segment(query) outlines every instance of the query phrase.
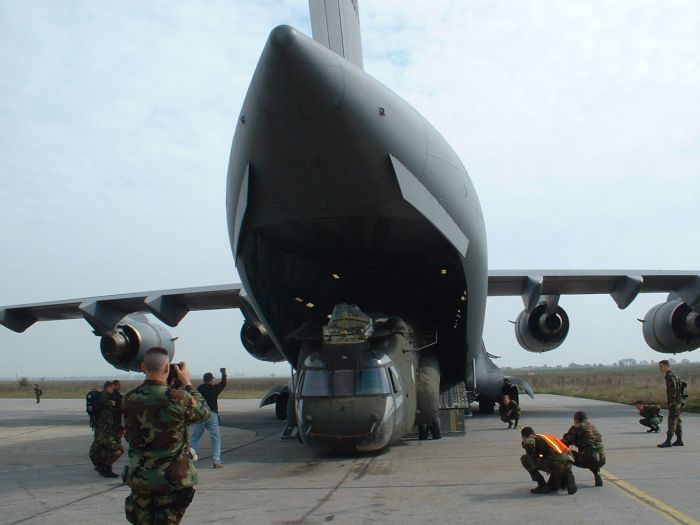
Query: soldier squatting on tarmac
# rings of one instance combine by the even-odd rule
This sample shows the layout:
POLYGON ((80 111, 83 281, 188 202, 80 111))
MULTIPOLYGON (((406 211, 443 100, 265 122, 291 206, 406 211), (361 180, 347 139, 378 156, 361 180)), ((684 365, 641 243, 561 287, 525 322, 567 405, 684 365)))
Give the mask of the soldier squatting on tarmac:
POLYGON ((606 457, 601 435, 597 428, 588 421, 587 414, 582 411, 577 411, 574 416, 574 423, 563 437, 562 442, 568 446, 576 446, 578 450, 571 452, 573 456, 575 466, 591 470, 594 475, 595 485, 598 488, 604 484, 600 475, 600 468, 605 465, 606 457))
POLYGON ((575 479, 571 468, 575 460, 568 446, 555 436, 547 434, 538 434, 530 427, 525 427, 521 430, 522 446, 525 450, 525 454, 521 456, 521 462, 523 466, 530 474, 533 481, 537 482, 538 486, 530 491, 534 494, 542 494, 551 492, 563 488, 567 489, 568 494, 574 494, 577 490, 575 479), (545 481, 540 471, 550 474, 549 480, 545 481))

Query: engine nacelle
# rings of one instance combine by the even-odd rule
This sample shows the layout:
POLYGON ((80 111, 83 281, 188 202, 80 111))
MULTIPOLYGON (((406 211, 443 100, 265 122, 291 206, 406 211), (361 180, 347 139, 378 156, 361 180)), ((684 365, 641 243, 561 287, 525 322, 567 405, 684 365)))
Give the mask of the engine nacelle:
POLYGON ((117 325, 115 329, 101 336, 100 347, 102 355, 107 362, 119 369, 129 371, 138 371, 147 351, 153 348, 160 347, 168 351, 169 361, 172 361, 175 352, 174 347, 174 339, 168 331, 160 325, 156 325, 145 322, 129 321, 128 324, 117 325))
POLYGON ((695 350, 700 347, 700 314, 692 309, 689 305, 681 300, 675 300, 656 305, 646 314, 643 324, 643 335, 647 345, 656 351, 664 353, 677 353, 695 350))
POLYGON ((277 348, 265 328, 261 323, 257 323, 246 320, 243 324, 240 335, 242 343, 247 352, 255 358, 262 361, 275 362, 284 361, 284 357, 277 348))
POLYGON ((531 352, 544 352, 552 350, 560 346, 567 336, 569 329, 569 319, 567 313, 560 306, 556 306, 554 312, 550 314, 547 313, 548 306, 545 302, 538 304, 529 314, 525 309, 520 313, 515 323, 515 331, 518 342, 523 348, 531 352))

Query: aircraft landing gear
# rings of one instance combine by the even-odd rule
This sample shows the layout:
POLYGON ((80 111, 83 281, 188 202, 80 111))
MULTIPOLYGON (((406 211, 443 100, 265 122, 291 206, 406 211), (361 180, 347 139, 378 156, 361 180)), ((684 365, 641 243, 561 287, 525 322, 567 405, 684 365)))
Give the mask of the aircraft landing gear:
POLYGON ((495 399, 491 398, 479 398, 479 411, 481 415, 487 415, 495 413, 495 399))

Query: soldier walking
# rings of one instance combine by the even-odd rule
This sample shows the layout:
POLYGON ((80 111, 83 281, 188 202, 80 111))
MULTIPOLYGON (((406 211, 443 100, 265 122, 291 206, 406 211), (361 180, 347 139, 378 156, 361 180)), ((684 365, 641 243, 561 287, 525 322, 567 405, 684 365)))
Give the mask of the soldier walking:
POLYGON ((681 417, 683 405, 682 404, 682 392, 681 381, 670 368, 670 364, 668 360, 661 360, 659 363, 659 369, 662 375, 665 379, 666 385, 668 409, 668 427, 666 440, 657 446, 660 448, 669 448, 673 446, 684 446, 682 435, 682 422, 681 417), (676 439, 672 444, 671 440, 675 432, 676 439))
POLYGON ((37 404, 40 403, 40 398, 42 397, 43 393, 42 389, 40 388, 38 384, 35 384, 34 387, 34 392, 37 404))
POLYGON ((658 433, 660 430, 660 423, 663 422, 663 416, 661 413, 661 407, 656 404, 645 404, 640 400, 635 402, 635 405, 642 419, 639 420, 639 423, 644 426, 650 428, 645 432, 649 433, 654 432, 658 433))
POLYGON ((521 409, 516 401, 511 399, 508 395, 503 395, 503 396, 499 404, 499 414, 501 419, 504 423, 508 423, 508 429, 512 428, 517 429, 518 424, 521 413, 521 409))
POLYGON ((601 435, 597 428, 588 421, 587 413, 579 411, 574 414, 574 423, 563 437, 562 442, 568 446, 577 446, 577 451, 571 451, 574 458, 574 465, 580 468, 587 468, 593 472, 596 487, 601 487, 603 483, 600 473, 600 469, 605 465, 606 457, 601 435))
POLYGON ((200 422, 210 417, 211 413, 200 393, 192 386, 188 368, 185 363, 168 365, 168 352, 161 348, 153 348, 146 353, 141 369, 146 375, 146 381, 124 397, 124 416, 127 440, 129 444, 129 465, 125 481, 131 489, 131 493, 125 500, 126 519, 134 525, 178 524, 193 498, 198 477, 191 457, 187 428, 188 424, 200 422), (172 365, 183 388, 169 388, 166 383, 172 365))
POLYGON ((536 434, 531 427, 524 427, 521 431, 522 445, 526 452, 521 458, 521 462, 524 468, 530 473, 532 480, 537 482, 538 486, 529 492, 539 494, 548 493, 563 488, 567 489, 568 494, 574 494, 577 490, 575 479, 571 469, 574 459, 568 446, 555 436, 547 434, 536 434), (550 474, 549 480, 545 482, 540 470, 550 474))

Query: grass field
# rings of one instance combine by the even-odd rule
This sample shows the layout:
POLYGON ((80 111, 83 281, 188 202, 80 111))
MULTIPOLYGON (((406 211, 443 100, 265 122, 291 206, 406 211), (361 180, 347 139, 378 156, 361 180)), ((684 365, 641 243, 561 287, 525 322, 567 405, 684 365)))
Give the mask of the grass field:
MULTIPOLYGON (((532 386, 535 392, 565 395, 631 404, 638 400, 646 402, 656 402, 665 408, 666 404, 665 382, 659 372, 657 364, 647 366, 623 367, 609 367, 561 368, 509 370, 508 375, 524 377, 532 386)), ((688 383, 689 401, 685 411, 700 412, 700 363, 682 365, 678 364, 672 366, 673 371, 688 383)))
MULTIPOLYGON (((45 399, 60 399, 83 398, 92 387, 102 388, 103 380, 54 380, 38 381, 30 378, 27 386, 20 386, 18 381, 0 381, 0 398, 34 398, 33 385, 38 382, 44 394, 45 399)), ((219 397, 223 399, 232 399, 261 398, 274 386, 287 384, 289 378, 279 377, 265 377, 263 378, 228 378, 226 388, 219 397)), ((141 380, 121 380, 122 386, 122 393, 126 393, 141 383, 141 380)), ((194 381, 196 387, 200 382, 194 381)))
MULTIPOLYGON (((527 378, 536 393, 549 393, 632 404, 639 399, 645 402, 657 402, 665 408, 665 384, 656 365, 631 367, 596 367, 507 370, 507 374, 527 378)), ((225 399, 244 398, 260 399, 274 386, 287 383, 289 378, 277 377, 265 377, 263 378, 229 378, 227 387, 220 397, 225 399)), ((39 381, 45 398, 84 398, 85 394, 94 386, 101 386, 102 381, 89 380, 39 381)), ((674 371, 688 383, 689 402, 685 411, 700 412, 700 364, 673 365, 674 371)), ((33 398, 33 386, 36 381, 30 378, 28 386, 20 386, 17 381, 0 381, 0 397, 23 398, 33 398)), ((126 392, 139 384, 140 380, 123 380, 122 391, 126 392)))

